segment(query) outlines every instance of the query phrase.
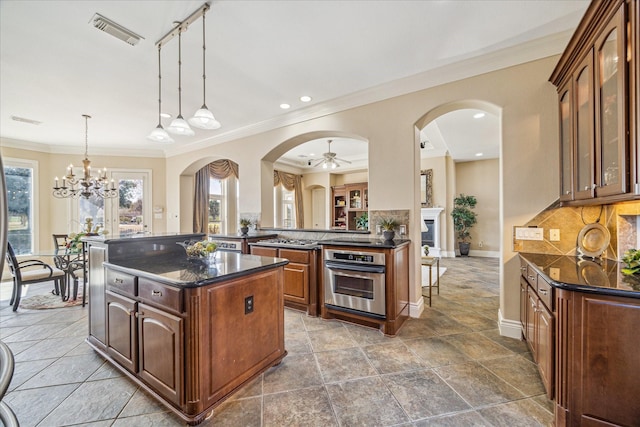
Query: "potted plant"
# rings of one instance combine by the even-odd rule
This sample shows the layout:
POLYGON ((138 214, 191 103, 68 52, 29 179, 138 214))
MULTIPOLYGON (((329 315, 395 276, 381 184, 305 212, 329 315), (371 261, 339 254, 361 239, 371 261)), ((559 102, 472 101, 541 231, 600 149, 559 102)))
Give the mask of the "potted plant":
POLYGON ((393 240, 393 239, 395 235, 395 229, 398 225, 397 221, 393 219, 382 219, 380 223, 379 224, 381 227, 383 231, 383 235, 385 240, 393 240))
POLYGON ((240 230, 243 236, 248 234, 249 227, 252 225, 252 220, 248 218, 240 218, 240 220, 239 222, 241 227, 240 230))
POLYGON ((454 198, 454 207, 451 213, 454 224, 454 229, 457 235, 459 248, 461 256, 467 256, 469 252, 470 244, 469 240, 471 239, 470 230, 477 222, 477 215, 473 210, 478 202, 474 196, 467 196, 461 193, 459 196, 454 198))
POLYGON ((367 230, 368 228, 368 213, 364 212, 361 216, 355 218, 355 224, 357 229, 360 230, 367 230))

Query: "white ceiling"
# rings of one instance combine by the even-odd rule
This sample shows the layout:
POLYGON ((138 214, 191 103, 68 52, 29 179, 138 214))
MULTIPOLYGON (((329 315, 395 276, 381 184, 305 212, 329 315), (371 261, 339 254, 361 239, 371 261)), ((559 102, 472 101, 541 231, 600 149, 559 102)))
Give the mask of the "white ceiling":
MULTIPOLYGON (((162 146, 144 138, 157 125, 157 40, 202 5, 203 1, 60 1, 0 0, 0 134, 4 145, 41 144, 52 152, 78 153, 84 151, 84 113, 94 116, 89 122, 89 153, 133 155, 170 155, 226 141, 243 136, 453 80, 561 52, 589 3, 585 0, 486 1, 482 0, 428 1, 214 1, 207 17, 207 104, 223 127, 215 131, 196 130, 195 137, 175 137, 176 144, 162 146), (93 27, 89 22, 96 12, 145 37, 135 48, 93 27), (11 115, 41 122, 40 126, 13 121, 11 115), (308 105, 298 101, 301 94, 314 97, 308 105), (293 107, 286 112, 278 107, 285 101, 293 107)), ((182 37, 182 112, 186 119, 202 104, 202 20, 197 20, 182 37)), ((178 104, 177 38, 163 47, 163 110, 176 116, 178 104)), ((439 137, 446 141, 465 127, 445 119, 438 121, 439 137)), ((480 134, 475 133, 473 144, 478 144, 480 134)), ((437 137, 426 136, 436 144, 437 137)))

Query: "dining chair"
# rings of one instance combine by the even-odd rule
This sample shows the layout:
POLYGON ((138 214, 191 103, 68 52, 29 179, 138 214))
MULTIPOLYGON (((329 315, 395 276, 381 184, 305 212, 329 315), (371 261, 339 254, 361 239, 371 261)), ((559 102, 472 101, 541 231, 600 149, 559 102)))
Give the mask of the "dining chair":
MULTIPOLYGON (((67 284, 70 285, 70 281, 73 280, 73 300, 77 299, 79 284, 79 279, 84 280, 84 263, 81 254, 70 256, 68 247, 69 239, 68 234, 51 234, 54 242, 54 252, 57 256, 54 256, 54 262, 57 268, 67 272, 67 284)), ((83 286, 83 307, 85 306, 86 294, 86 290, 83 286)), ((69 298, 71 298, 71 290, 69 287, 69 298)))
POLYGON ((50 281, 54 281, 54 294, 60 295, 61 291, 64 293, 66 288, 66 272, 60 269, 52 267, 48 264, 40 260, 32 259, 18 262, 13 248, 9 242, 7 244, 7 252, 6 257, 13 280, 13 287, 12 296, 9 305, 13 305, 13 311, 17 311, 20 302, 22 291, 22 287, 26 285, 50 281))
POLYGON ((54 252, 56 255, 61 252, 64 253, 68 248, 67 249, 68 239, 68 234, 52 234, 53 239, 54 243, 54 252))

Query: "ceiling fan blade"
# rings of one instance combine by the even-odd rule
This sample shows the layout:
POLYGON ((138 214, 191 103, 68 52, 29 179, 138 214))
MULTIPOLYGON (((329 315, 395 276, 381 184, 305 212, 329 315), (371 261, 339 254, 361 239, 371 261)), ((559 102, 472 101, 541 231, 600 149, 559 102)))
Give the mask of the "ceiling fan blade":
POLYGON ((353 162, 343 159, 335 157, 337 158, 333 159, 341 162, 344 162, 350 164, 353 162))
POLYGON ((326 159, 322 159, 318 161, 313 167, 316 167, 322 164, 325 160, 326 159))

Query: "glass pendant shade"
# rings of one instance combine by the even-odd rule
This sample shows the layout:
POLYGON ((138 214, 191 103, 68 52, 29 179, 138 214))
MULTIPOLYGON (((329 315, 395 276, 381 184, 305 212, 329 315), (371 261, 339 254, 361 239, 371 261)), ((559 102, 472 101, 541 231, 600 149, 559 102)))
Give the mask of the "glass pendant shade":
POLYGON ((186 120, 180 115, 175 118, 167 128, 168 132, 176 135, 187 136, 192 136, 196 134, 190 127, 186 120))
POLYGON ((189 124, 197 128, 211 130, 219 129, 222 125, 215 118, 212 112, 204 105, 196 111, 193 117, 188 120, 189 124))
POLYGON ((165 143, 173 143, 174 141, 164 128, 159 124, 146 138, 154 142, 165 143))

